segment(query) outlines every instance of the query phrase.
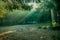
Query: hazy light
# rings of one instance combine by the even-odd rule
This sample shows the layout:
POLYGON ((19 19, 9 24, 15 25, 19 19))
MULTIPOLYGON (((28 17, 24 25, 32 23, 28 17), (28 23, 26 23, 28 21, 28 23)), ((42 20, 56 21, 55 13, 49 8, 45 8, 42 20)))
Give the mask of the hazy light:
POLYGON ((29 3, 28 4, 28 5, 33 7, 35 9, 36 7, 37 9, 39 5, 37 3, 33 2, 29 3))
POLYGON ((41 2, 44 2, 44 0, 41 0, 41 2))
POLYGON ((33 4, 32 2, 27 4, 30 6, 34 5, 33 4))
POLYGON ((33 3, 33 8, 38 8, 39 6, 37 3, 33 3))

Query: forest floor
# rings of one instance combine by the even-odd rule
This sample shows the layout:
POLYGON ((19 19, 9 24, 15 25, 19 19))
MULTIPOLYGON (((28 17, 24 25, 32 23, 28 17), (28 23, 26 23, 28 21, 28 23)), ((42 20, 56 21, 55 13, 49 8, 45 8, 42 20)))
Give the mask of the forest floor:
POLYGON ((10 26, 0 27, 0 40, 60 40, 60 31, 47 29, 40 29, 36 28, 39 26, 37 25, 16 25, 14 26, 10 26))

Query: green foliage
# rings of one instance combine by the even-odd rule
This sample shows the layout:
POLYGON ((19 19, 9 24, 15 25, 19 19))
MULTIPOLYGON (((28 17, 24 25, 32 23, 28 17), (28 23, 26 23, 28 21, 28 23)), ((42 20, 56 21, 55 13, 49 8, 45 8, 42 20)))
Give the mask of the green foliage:
MULTIPOLYGON (((23 3, 23 1, 22 0, 3 0, 3 1, 0 1, 0 18, 4 18, 7 15, 7 20, 9 20, 9 22, 11 22, 12 24, 21 22, 21 19, 22 19, 23 23, 25 22, 25 20, 29 22, 44 23, 44 22, 51 21, 51 12, 50 9, 53 9, 54 10, 55 8, 54 2, 52 2, 52 0, 50 2, 48 0, 43 0, 43 2, 37 3, 39 5, 39 7, 33 10, 32 10, 33 8, 32 8, 33 5, 32 6, 28 6, 27 4, 23 3), (10 12, 7 14, 8 11, 10 12), (18 10, 18 9, 20 9, 18 10), (54 8, 54 9, 53 8, 54 8), (31 11, 30 11, 31 10, 31 11)), ((55 25, 56 23, 55 22, 53 23, 55 25)), ((43 28, 46 29, 46 26, 43 28)), ((27 2, 29 2, 29 0, 28 1, 26 0, 27 2)), ((42 0, 41 0, 42 1, 42 0)))
POLYGON ((6 16, 7 10, 5 8, 6 4, 2 1, 0 1, 0 18, 4 18, 6 16))

